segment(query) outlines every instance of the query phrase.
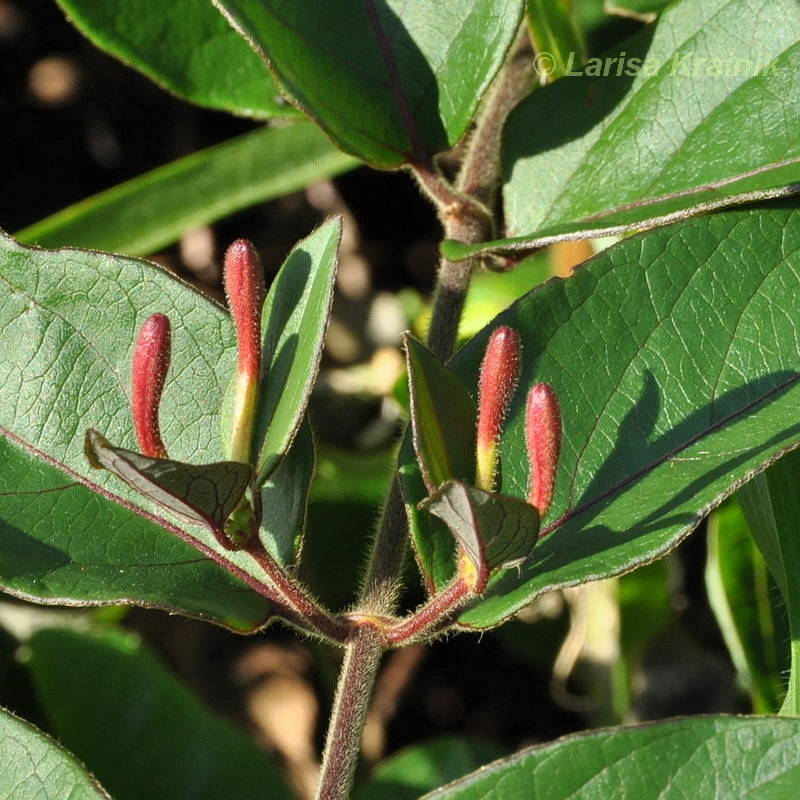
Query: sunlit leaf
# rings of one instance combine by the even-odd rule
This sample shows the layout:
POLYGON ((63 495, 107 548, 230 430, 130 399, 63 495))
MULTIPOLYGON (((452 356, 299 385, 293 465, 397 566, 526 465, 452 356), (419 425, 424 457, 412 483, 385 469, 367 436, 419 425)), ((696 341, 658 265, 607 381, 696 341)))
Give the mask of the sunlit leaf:
POLYGON ((567 737, 522 751, 483 768, 425 796, 426 800, 484 800, 489 797, 508 798, 534 797, 538 800, 592 800, 623 795, 641 800, 687 797, 706 798, 753 798, 777 800, 794 796, 800 775, 800 720, 771 717, 738 717, 712 716, 672 720, 657 724, 614 728, 567 737))
POLYGON ((462 381, 445 365, 441 364, 426 347, 410 336, 405 337, 408 368, 414 446, 430 493, 452 478, 471 479, 474 475, 476 408, 462 381))
POLYGON ((147 255, 177 240, 189 229, 214 222, 241 209, 302 189, 306 185, 350 169, 359 162, 337 150, 316 126, 306 121, 299 121, 289 126, 278 128, 262 128, 184 157, 81 201, 19 231, 17 235, 21 241, 49 248, 71 246, 137 255, 147 255))
POLYGON ((777 602, 779 593, 757 548, 738 503, 731 499, 710 515, 708 523, 708 555, 705 572, 705 580, 709 601, 737 672, 738 683, 749 694, 755 713, 776 713, 785 694, 782 676, 788 667, 787 634, 784 608, 777 602))
POLYGON ((0 306, 0 329, 7 344, 0 366, 0 528, 3 544, 0 554, 0 583, 5 591, 30 599, 63 604, 96 605, 123 602, 152 606, 206 618, 240 630, 261 627, 269 617, 271 605, 257 590, 264 574, 246 553, 223 550, 205 524, 171 521, 160 507, 106 471, 92 469, 83 450, 85 429, 100 429, 113 441, 131 450, 135 446, 130 397, 130 369, 136 334, 145 320, 154 312, 166 313, 173 321, 172 364, 160 408, 161 433, 175 461, 197 464, 223 461, 219 433, 219 404, 236 362, 235 334, 226 311, 152 263, 122 257, 75 250, 55 252, 26 247, 0 236, 0 282, 4 298, 0 306))
POLYGON ((572 11, 563 0, 527 0, 526 7, 527 22, 537 54, 533 64, 541 83, 550 82, 564 76, 571 66, 583 64, 585 56, 585 45, 575 23, 572 11))
POLYGON ((316 0, 294 0, 290 3, 273 0, 213 0, 256 51, 267 59, 283 90, 325 130, 341 149, 381 168, 395 168, 408 162, 426 165, 430 155, 450 149, 466 132, 516 33, 522 13, 522 0, 451 0, 445 4, 437 0, 320 3, 316 0))
POLYGON ((0 775, 0 794, 5 797, 26 800, 109 800, 109 796, 76 758, 59 744, 27 722, 4 709, 0 709, 0 761, 3 765, 0 775))
POLYGON ((800 519, 797 514, 798 482, 800 475, 800 452, 792 452, 772 466, 739 492, 739 497, 753 537, 782 593, 786 607, 789 629, 791 668, 787 694, 781 709, 781 713, 800 714, 800 584, 797 579, 800 562, 800 519))
MULTIPOLYGON (((261 486, 288 451, 305 415, 308 400, 317 375, 330 313, 342 226, 341 218, 332 218, 295 246, 287 257, 269 290, 262 313, 262 372, 256 421, 254 426, 255 450, 258 454, 256 483, 261 486)), ((230 443, 235 382, 235 376, 229 385, 222 411, 222 438, 225 448, 230 443)))
MULTIPOLYGON (((492 579, 482 599, 460 617, 462 623, 480 628, 495 625, 547 590, 623 573, 668 551, 742 482, 800 441, 800 421, 796 412, 800 387, 800 343, 795 312, 800 303, 800 212, 793 204, 784 203, 702 217, 622 241, 593 259, 567 279, 548 282, 511 306, 455 356, 450 365, 469 387, 475 387, 488 336, 500 323, 518 329, 525 344, 520 387, 543 381, 554 387, 562 409, 564 435, 553 503, 542 523, 543 536, 527 562, 492 579)), ((529 480, 525 447, 524 392, 518 392, 508 415, 500 448, 502 494, 525 499, 529 480)), ((452 545, 445 538, 426 545, 432 554, 452 545)), ((453 573, 452 562, 439 565, 443 580, 453 573)), ((409 502, 425 500, 423 495, 406 497, 409 502)))
POLYGON ((92 0, 57 0, 70 20, 97 46, 143 73, 169 91, 199 105, 257 118, 296 116, 296 110, 282 98, 264 64, 229 26, 208 0, 172 0, 166 4, 158 0, 115 0, 111 3, 92 0))
POLYGON ((653 24, 582 68, 528 96, 509 117, 504 145, 505 180, 503 193, 508 238, 481 245, 446 244, 445 251, 449 259, 488 249, 512 253, 558 241, 623 233, 664 224, 727 205, 779 196, 797 189, 800 179, 800 86, 796 78, 800 57, 800 7, 795 0, 683 0, 671 4, 653 24))

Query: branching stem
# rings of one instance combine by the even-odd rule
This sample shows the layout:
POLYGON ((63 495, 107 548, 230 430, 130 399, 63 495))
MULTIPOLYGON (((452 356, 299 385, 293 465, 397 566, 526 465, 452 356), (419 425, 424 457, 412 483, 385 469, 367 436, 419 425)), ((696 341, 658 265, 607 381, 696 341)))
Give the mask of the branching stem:
MULTIPOLYGON (((349 795, 359 752, 361 733, 383 648, 429 636, 448 626, 470 592, 460 578, 406 619, 386 626, 369 622, 368 617, 391 617, 396 611, 400 574, 407 545, 406 519, 399 481, 396 476, 390 488, 356 611, 351 617, 354 628, 347 645, 326 743, 318 795, 318 800, 345 800, 349 795)), ((499 76, 478 121, 456 185, 449 183, 433 164, 416 161, 410 169, 438 210, 446 238, 472 243, 482 242, 495 231, 489 201, 499 178, 499 137, 508 113, 530 87, 516 57, 523 46, 518 44, 512 57, 499 76)), ((455 262, 442 258, 438 274, 427 345, 443 361, 453 354, 470 279, 478 260, 474 259, 455 262)))
POLYGON ((455 614, 460 610, 471 595, 468 587, 462 577, 458 576, 446 589, 432 597, 429 601, 413 612, 410 616, 383 630, 383 640, 390 646, 410 644, 427 638, 446 627, 452 622, 455 614))
POLYGON ((343 643, 349 635, 350 627, 346 622, 335 619, 318 605, 308 594, 268 553, 261 542, 256 540, 245 548, 248 553, 262 568, 270 584, 264 594, 277 605, 275 613, 302 630, 320 636, 343 643))

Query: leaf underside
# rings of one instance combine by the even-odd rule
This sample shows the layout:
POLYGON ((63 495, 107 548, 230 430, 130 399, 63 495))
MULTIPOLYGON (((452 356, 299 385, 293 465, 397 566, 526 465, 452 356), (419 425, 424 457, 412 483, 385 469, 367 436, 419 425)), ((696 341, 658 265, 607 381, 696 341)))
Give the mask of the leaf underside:
POLYGON ((472 588, 477 593, 482 593, 491 574, 497 570, 518 566, 528 558, 536 542, 539 530, 539 516, 535 508, 523 500, 487 492, 459 481, 448 481, 424 503, 423 507, 444 521, 457 541, 472 563, 476 572, 476 579, 472 588))
POLYGON ((107 469, 120 478, 140 494, 150 499, 157 505, 188 521, 206 525, 218 537, 224 537, 223 526, 242 498, 252 479, 253 470, 249 465, 231 461, 200 465, 186 464, 168 459, 150 458, 134 451, 114 447, 98 432, 91 429, 86 432, 85 450, 92 466, 107 469))

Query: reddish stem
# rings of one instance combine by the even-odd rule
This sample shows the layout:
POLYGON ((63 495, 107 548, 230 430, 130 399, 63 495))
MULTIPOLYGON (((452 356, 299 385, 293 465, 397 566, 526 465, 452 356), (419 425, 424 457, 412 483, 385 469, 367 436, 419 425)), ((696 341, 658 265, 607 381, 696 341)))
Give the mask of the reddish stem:
POLYGON ((472 595, 466 581, 459 575, 441 592, 435 595, 426 603, 413 612, 409 617, 383 629, 383 638, 387 645, 394 646, 410 643, 414 640, 433 633, 449 624, 453 616, 461 607, 464 601, 472 595))
POLYGON ((336 620, 320 607, 289 575, 269 554, 256 536, 244 549, 262 568, 276 592, 274 599, 278 607, 275 613, 284 617, 306 631, 310 628, 321 635, 338 642, 345 642, 351 630, 351 625, 347 622, 336 620))

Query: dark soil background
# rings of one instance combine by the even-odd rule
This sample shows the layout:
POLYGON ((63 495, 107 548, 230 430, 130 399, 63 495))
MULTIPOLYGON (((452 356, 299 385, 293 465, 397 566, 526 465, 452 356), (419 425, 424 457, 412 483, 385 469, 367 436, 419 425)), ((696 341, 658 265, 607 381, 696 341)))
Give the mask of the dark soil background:
MULTIPOLYGON (((3 159, 0 199, 0 227, 12 233, 72 203, 181 156, 252 129, 255 123, 193 107, 164 93, 146 79, 97 50, 70 26, 53 0, 0 0, 0 149, 3 159)), ((490 740, 500 753, 585 728, 593 721, 592 710, 554 701, 550 688, 552 664, 568 626, 568 613, 559 599, 525 618, 484 636, 463 635, 386 656, 365 750, 374 759, 420 739, 455 732, 490 740)), ((377 349, 396 346, 372 339, 365 326, 376 301, 407 287, 427 297, 433 281, 439 224, 407 174, 375 172, 362 167, 322 187, 250 209, 203 231, 207 254, 187 264, 188 239, 156 256, 183 275, 205 280, 211 291, 219 290, 219 259, 226 244, 242 235, 251 238, 264 255, 267 274, 273 274, 292 245, 318 223, 331 203, 344 212, 352 241, 350 274, 356 285, 337 300, 337 317, 355 338, 355 346, 332 349, 326 367, 338 369, 370 361, 377 349)), ((122 624, 139 631, 210 707, 250 730, 268 746, 277 746, 292 765, 299 786, 313 766, 313 747, 319 747, 335 679, 338 654, 275 626, 253 637, 239 637, 216 627, 154 611, 131 609, 122 624)), ((636 699, 640 717, 655 718, 678 713, 743 709, 719 633, 703 597, 704 536, 696 533, 675 555, 674 629, 653 643, 642 667, 650 688, 636 699)), ((336 403, 316 402, 314 419, 324 444, 353 449, 380 414, 380 399, 352 396, 336 403)), ((22 667, 13 666, 13 643, 6 641, 0 678, 0 703, 41 722, 22 667)), ((378 509, 365 505, 347 508, 347 528, 366 539, 378 509)), ((312 525, 336 526, 336 506, 312 507, 312 525)), ((328 554, 310 546, 311 573, 328 554)), ((358 571, 353 564, 343 567, 339 587, 358 571)), ((349 596, 334 586, 329 597, 344 604, 349 596)), ((410 606, 422 596, 412 586, 406 599, 410 606)), ((392 425, 373 447, 386 448, 392 425)), ((584 688, 578 683, 568 688, 579 694, 584 688)))

